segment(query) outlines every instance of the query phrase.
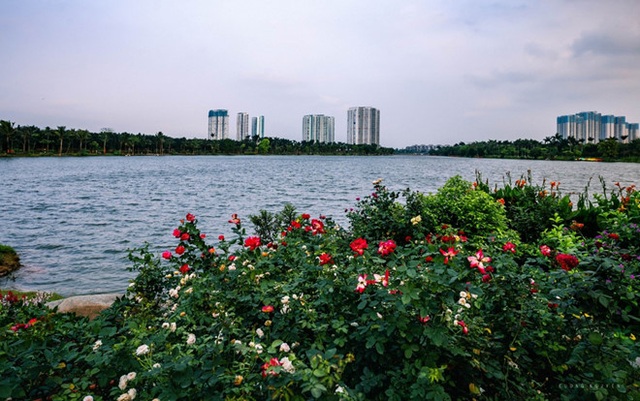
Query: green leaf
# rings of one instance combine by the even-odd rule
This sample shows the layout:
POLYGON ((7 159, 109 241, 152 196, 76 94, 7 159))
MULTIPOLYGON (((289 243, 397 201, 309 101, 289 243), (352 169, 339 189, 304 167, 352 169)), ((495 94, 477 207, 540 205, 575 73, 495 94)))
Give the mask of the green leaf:
POLYGON ((603 341, 602 335, 599 333, 595 332, 591 332, 588 336, 589 341, 594 345, 601 345, 603 341))

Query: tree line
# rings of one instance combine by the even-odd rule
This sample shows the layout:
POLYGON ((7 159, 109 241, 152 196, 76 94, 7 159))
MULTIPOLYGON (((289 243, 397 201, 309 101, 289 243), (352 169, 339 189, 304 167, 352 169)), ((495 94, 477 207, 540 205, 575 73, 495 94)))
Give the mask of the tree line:
POLYGON ((260 138, 256 136, 240 141, 230 139, 214 140, 195 138, 174 138, 159 132, 153 135, 140 133, 116 132, 110 129, 102 129, 99 133, 83 129, 73 129, 62 126, 41 128, 36 126, 21 126, 6 120, 0 120, 0 154, 22 156, 78 156, 101 155, 226 155, 259 154, 300 155, 388 155, 394 153, 394 149, 372 145, 354 145, 343 143, 322 143, 292 140, 274 137, 260 138))
MULTIPOLYGON (((469 143, 462 142, 452 145, 442 145, 436 146, 429 150, 429 155, 467 157, 526 159, 573 160, 582 159, 601 159, 607 161, 619 161, 640 162, 640 139, 636 139, 626 143, 619 141, 614 138, 607 139, 596 144, 584 142, 571 137, 563 138, 559 133, 545 138, 541 141, 530 139, 518 139, 514 141, 505 140, 501 141, 495 140, 481 141, 469 143)), ((409 149, 399 153, 411 153, 409 149)))

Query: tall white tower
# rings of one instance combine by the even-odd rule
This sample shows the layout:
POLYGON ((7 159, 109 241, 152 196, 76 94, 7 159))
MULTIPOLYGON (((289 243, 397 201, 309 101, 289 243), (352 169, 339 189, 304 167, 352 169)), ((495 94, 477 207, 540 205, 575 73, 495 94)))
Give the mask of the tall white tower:
POLYGON ((215 110, 210 110, 208 114, 208 139, 218 140, 227 139, 229 134, 229 122, 228 111, 224 109, 219 109, 215 110))
POLYGON ((353 107, 348 110, 347 135, 347 144, 371 144, 380 145, 380 112, 376 108, 370 107, 353 107))
POLYGON ((245 112, 239 112, 237 115, 237 140, 242 141, 250 137, 250 123, 249 114, 245 112))

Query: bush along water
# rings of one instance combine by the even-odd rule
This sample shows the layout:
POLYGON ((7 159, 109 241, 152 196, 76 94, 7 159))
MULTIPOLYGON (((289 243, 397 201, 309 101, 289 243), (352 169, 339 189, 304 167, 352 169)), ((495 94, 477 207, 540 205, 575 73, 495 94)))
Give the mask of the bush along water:
POLYGON ((435 194, 390 191, 379 181, 347 214, 351 226, 344 229, 327 217, 296 213, 289 205, 277 216, 264 211, 249 217, 260 236, 246 233, 242 216, 231 215, 232 238, 205 236, 193 214, 187 214, 173 232, 173 243, 158 256, 148 245, 130 252, 131 269, 138 273, 124 296, 95 320, 54 313, 39 302, 3 297, 0 313, 0 398, 68 400, 407 400, 411 399, 542 400, 637 400, 640 396, 640 311, 638 300, 640 195, 629 187, 571 209, 554 182, 552 195, 528 182, 491 191, 483 182, 470 183, 454 176, 435 194), (554 212, 545 223, 535 217, 540 203, 554 212))

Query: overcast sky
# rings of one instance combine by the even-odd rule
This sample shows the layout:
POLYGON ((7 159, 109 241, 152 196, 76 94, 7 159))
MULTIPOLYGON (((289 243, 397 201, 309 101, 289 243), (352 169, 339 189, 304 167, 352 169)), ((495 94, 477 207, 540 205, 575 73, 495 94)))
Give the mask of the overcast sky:
POLYGON ((556 116, 594 110, 602 113, 626 116, 628 122, 640 122, 640 0, 531 0, 460 1, 442 0, 210 0, 206 1, 94 0, 1 0, 0 5, 0 118, 18 124, 96 130, 107 127, 119 132, 154 134, 160 131, 172 137, 206 138, 209 109, 229 109, 231 138, 235 138, 236 113, 265 116, 265 135, 300 140, 304 114, 323 114, 336 117, 336 141, 346 142, 347 108, 355 106, 373 106, 381 111, 381 145, 399 148, 414 144, 448 144, 494 139, 542 138, 556 134, 556 116))

